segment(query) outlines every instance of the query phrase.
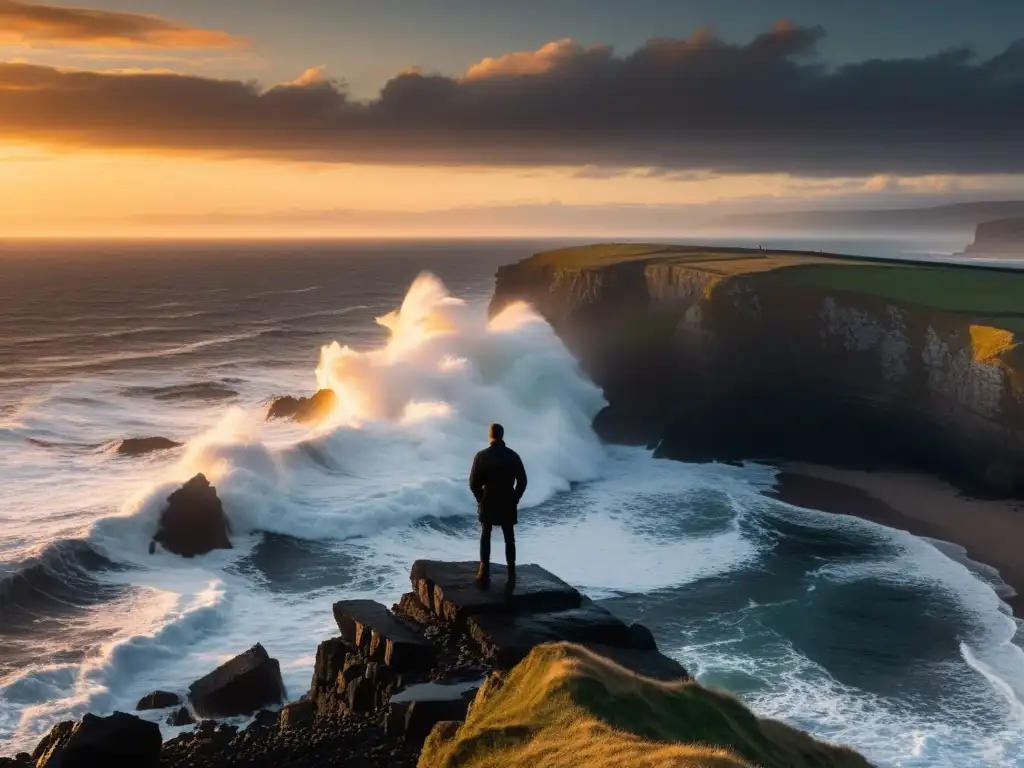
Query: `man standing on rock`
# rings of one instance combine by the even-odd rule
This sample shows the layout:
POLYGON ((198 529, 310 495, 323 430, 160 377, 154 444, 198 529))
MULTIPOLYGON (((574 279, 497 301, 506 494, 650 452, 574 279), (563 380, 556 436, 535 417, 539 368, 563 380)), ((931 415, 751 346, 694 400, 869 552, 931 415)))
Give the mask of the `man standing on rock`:
POLYGON ((472 466, 469 479, 469 486, 478 504, 478 518, 481 524, 480 563, 476 580, 482 587, 490 583, 490 555, 492 526, 497 525, 501 527, 505 543, 506 559, 508 570, 508 587, 514 586, 516 577, 515 566, 516 551, 515 547, 514 526, 517 522, 517 506, 527 486, 527 478, 524 466, 518 454, 504 444, 504 428, 495 422, 489 426, 490 445, 476 454, 472 466))

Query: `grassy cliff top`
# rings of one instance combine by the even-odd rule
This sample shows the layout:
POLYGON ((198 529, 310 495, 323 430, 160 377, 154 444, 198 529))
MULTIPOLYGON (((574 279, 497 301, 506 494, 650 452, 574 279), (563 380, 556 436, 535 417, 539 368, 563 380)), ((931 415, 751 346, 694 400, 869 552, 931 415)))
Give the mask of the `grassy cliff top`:
POLYGON ((570 269, 596 269, 629 262, 676 265, 711 273, 724 278, 773 272, 776 279, 817 286, 827 290, 868 294, 896 301, 964 314, 1020 333, 1024 332, 1024 271, 998 270, 980 266, 940 265, 878 260, 812 252, 760 250, 698 246, 646 244, 598 244, 540 252, 520 263, 528 269, 555 267, 570 269))
POLYGON ((663 768, 871 768, 866 760, 848 748, 826 744, 780 722, 758 718, 733 697, 706 689, 693 682, 664 683, 641 677, 579 646, 561 644, 539 646, 504 679, 492 678, 479 690, 464 725, 440 724, 426 741, 419 763, 420 768, 479 768, 498 766, 505 768, 591 768, 597 766, 636 766, 663 768))

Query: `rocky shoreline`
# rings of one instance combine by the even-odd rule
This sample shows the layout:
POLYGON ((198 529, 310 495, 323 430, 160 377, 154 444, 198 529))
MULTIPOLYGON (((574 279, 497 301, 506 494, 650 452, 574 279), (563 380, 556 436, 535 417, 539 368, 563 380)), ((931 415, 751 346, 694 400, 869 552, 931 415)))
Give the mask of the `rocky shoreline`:
MULTIPOLYGON (((437 723, 463 720, 479 687, 491 676, 505 674, 539 645, 554 642, 579 643, 635 672, 659 680, 685 680, 690 677, 677 662, 659 653, 651 633, 639 624, 629 626, 538 565, 521 565, 514 589, 506 589, 504 568, 494 566, 493 584, 483 589, 473 581, 476 563, 415 562, 411 574, 411 589, 391 609, 369 600, 341 600, 333 605, 340 634, 319 644, 309 692, 275 711, 267 706, 284 700, 278 665, 259 644, 192 684, 186 696, 185 717, 206 716, 193 730, 161 743, 158 726, 150 719, 122 713, 57 724, 33 752, 0 759, 0 768, 56 768, 67 766, 131 765, 148 767, 263 766, 286 767, 416 765, 422 745, 437 723), (225 716, 256 713, 245 729, 218 720, 225 716)), ((169 719, 182 716, 181 701, 173 692, 157 691, 140 701, 139 708, 166 711, 169 719)))

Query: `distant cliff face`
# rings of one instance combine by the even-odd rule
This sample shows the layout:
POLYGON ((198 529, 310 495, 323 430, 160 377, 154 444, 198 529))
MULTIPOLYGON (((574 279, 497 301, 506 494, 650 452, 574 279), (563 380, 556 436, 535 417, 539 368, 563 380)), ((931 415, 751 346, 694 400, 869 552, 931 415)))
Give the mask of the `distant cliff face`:
POLYGON ((499 269, 492 313, 514 300, 529 301, 550 321, 605 393, 610 405, 594 423, 605 438, 621 442, 658 443, 660 455, 688 459, 792 458, 866 466, 922 468, 936 471, 974 489, 1002 493, 1024 491, 1024 349, 1013 329, 1024 329, 1024 276, 852 263, 785 255, 670 252, 589 264, 577 251, 561 259, 547 255, 499 269))
POLYGON ((1006 218, 982 223, 977 226, 975 240, 966 250, 968 254, 981 257, 985 256, 1024 259, 1024 218, 1006 218))

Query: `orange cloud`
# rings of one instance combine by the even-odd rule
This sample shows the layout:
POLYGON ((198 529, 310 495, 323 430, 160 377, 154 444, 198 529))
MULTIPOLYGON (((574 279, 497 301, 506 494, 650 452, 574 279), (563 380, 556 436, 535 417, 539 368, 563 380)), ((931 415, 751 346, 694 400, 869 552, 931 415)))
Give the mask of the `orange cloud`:
POLYGON ((582 53, 585 49, 569 38, 564 38, 559 40, 549 42, 535 51, 523 51, 506 54, 496 57, 486 57, 469 68, 462 79, 468 81, 499 77, 508 77, 545 74, 558 64, 582 53))
POLYGON ((169 49, 214 49, 238 47, 246 43, 241 39, 221 31, 196 28, 155 16, 30 3, 22 0, 0 0, 0 43, 28 46, 34 45, 143 47, 169 49))
POLYGON ((308 68, 297 78, 291 81, 281 84, 285 86, 296 87, 306 87, 326 81, 325 72, 325 68, 322 64, 317 66, 308 68))

